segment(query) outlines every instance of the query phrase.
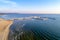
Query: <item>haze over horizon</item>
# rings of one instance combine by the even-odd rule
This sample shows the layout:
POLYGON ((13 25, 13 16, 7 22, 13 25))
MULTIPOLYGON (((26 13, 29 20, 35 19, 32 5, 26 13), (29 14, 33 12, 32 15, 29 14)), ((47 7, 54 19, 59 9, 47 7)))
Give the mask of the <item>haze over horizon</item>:
POLYGON ((60 14, 60 0, 0 0, 0 13, 43 13, 41 14, 45 13, 50 14, 48 13, 55 14, 53 13, 58 14, 56 13, 60 14))

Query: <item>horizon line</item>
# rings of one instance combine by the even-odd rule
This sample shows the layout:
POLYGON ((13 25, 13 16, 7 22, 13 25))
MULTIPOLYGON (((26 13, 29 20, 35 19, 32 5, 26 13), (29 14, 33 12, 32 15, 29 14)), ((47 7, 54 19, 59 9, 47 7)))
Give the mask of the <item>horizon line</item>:
POLYGON ((7 12, 9 13, 4 12, 6 13, 0 13, 1 14, 60 14, 60 13, 20 13, 12 12, 14 13, 7 12))

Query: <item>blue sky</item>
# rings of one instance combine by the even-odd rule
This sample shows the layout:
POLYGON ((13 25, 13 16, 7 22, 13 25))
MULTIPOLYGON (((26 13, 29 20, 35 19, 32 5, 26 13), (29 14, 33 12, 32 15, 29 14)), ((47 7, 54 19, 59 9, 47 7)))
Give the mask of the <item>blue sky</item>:
POLYGON ((60 0, 1 0, 0 3, 0 12, 12 12, 25 13, 60 13, 60 0))

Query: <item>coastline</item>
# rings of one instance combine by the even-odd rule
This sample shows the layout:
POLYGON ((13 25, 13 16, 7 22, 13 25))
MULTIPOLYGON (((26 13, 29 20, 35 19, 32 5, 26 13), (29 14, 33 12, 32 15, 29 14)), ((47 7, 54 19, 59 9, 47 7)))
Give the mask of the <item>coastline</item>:
POLYGON ((8 36, 10 29, 9 31, 10 26, 14 23, 13 22, 12 20, 1 20, 0 23, 0 40, 8 40, 8 36))

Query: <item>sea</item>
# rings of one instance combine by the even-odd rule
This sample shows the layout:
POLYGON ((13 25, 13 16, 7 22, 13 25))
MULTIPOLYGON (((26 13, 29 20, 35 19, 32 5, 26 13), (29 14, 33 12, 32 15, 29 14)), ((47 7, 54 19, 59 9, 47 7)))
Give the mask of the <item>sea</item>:
POLYGON ((55 20, 51 19, 47 20, 14 20, 13 24, 11 25, 10 30, 12 30, 12 32, 16 32, 15 33, 17 32, 20 33, 24 33, 22 34, 21 34, 20 38, 21 36, 20 40, 60 40, 60 14, 18 14, 12 13, 14 14, 10 13, 12 14, 6 14, 0 15, 0 18, 8 19, 17 18, 24 17, 35 16, 46 17, 51 18, 55 18, 55 20), (25 37, 25 39, 23 35, 27 36, 25 37), (19 31, 20 32, 18 32, 18 31, 19 31))

